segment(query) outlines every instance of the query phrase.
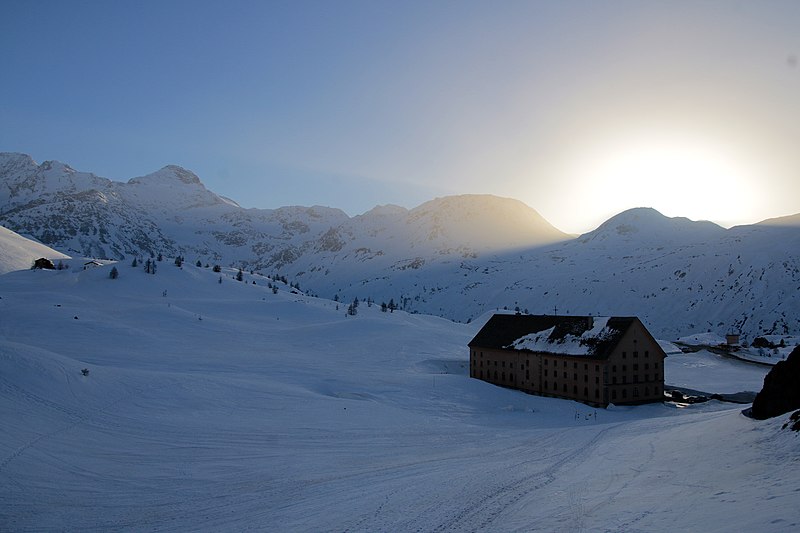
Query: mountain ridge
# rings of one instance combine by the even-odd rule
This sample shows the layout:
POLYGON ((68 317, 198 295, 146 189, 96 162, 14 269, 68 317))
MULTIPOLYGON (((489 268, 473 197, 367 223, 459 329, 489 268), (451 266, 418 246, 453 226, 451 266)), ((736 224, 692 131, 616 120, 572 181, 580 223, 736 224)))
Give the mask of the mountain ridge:
POLYGON ((800 228, 789 224, 756 224, 726 229, 710 222, 668 217, 651 208, 634 208, 615 215, 592 231, 575 238, 552 227, 536 211, 516 200, 488 195, 465 195, 437 198, 411 209, 386 204, 352 217, 337 208, 289 206, 268 210, 242 208, 208 190, 194 173, 171 165, 123 184, 78 171, 51 161, 38 166, 24 154, 1 154, 0 159, 0 224, 72 255, 120 259, 131 256, 182 255, 185 259, 287 276, 314 294, 345 301, 354 299, 393 300, 408 311, 437 315, 467 322, 492 309, 517 309, 539 314, 560 313, 641 316, 651 329, 666 339, 710 329, 722 334, 735 329, 750 337, 764 333, 800 330, 800 261, 793 250, 800 249, 800 228))

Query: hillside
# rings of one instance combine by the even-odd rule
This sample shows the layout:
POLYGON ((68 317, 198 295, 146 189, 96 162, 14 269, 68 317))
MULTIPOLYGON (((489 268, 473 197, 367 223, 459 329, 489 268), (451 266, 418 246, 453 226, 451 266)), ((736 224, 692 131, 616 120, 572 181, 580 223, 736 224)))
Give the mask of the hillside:
MULTIPOLYGON (((681 408, 662 404, 597 411, 574 402, 531 396, 467 378, 467 343, 485 316, 469 325, 361 305, 356 316, 347 317, 334 301, 306 297, 279 283, 276 295, 266 285, 272 281, 256 275, 235 282, 233 270, 176 266, 165 258, 154 275, 121 263, 119 279, 109 280, 110 265, 84 271, 17 271, 0 277, 0 479, 0 521, 8 530, 153 530, 458 531, 468 530, 731 531, 795 531, 800 523, 796 510, 797 434, 781 428, 784 418, 759 423, 740 415, 741 406, 713 402, 681 408)), ((708 391, 734 370, 745 387, 761 381, 767 369, 705 354, 669 356, 665 376, 708 391)))
POLYGON ((16 270, 30 269, 35 260, 42 257, 53 260, 66 259, 70 259, 68 256, 41 244, 21 236, 14 232, 0 226, 0 274, 2 274, 16 270))
POLYGON ((188 261, 239 267, 267 274, 281 274, 311 293, 348 302, 356 298, 398 302, 402 309, 467 322, 494 308, 546 313, 640 316, 657 335, 671 340, 696 333, 741 331, 746 342, 765 334, 796 334, 800 331, 800 269, 800 229, 796 216, 726 229, 712 223, 665 217, 653 209, 639 208, 619 213, 589 233, 573 238, 557 230, 532 209, 516 200, 485 195, 462 195, 435 199, 412 209, 388 205, 351 218, 336 208, 291 206, 274 209, 245 209, 205 188, 198 176, 174 165, 123 184, 78 171, 56 161, 38 164, 24 154, 0 154, 0 223, 70 254, 112 258, 182 254, 188 261))

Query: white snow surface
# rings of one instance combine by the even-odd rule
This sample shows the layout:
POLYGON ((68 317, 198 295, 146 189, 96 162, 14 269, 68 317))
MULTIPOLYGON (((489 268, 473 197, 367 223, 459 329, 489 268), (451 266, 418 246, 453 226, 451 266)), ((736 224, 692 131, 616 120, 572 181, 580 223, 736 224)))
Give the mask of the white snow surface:
POLYGON ((20 235, 4 227, 0 226, 0 274, 2 274, 16 270, 30 269, 35 260, 42 257, 53 260, 64 259, 69 259, 69 256, 20 235))
POLYGON ((510 345, 505 347, 520 350, 529 350, 535 352, 542 352, 575 355, 590 355, 592 345, 586 342, 592 339, 600 340, 613 334, 607 326, 609 317, 594 317, 593 327, 586 330, 579 336, 567 334, 563 338, 555 339, 550 338, 555 329, 555 326, 546 330, 526 335, 516 340, 510 345))
MULTIPOLYGON (((0 276, 0 530, 9 531, 649 531, 798 531, 799 434, 780 429, 787 417, 758 422, 741 415, 742 406, 713 402, 681 409, 661 404, 596 410, 578 403, 529 395, 468 378, 468 343, 477 328, 429 316, 382 312, 362 302, 353 318, 334 302, 290 293, 285 285, 274 295, 263 277, 246 274, 243 282, 235 282, 233 270, 213 271, 164 260, 154 276, 119 262, 119 279, 109 280, 111 264, 84 271, 19 271, 0 276)), ((735 367, 741 386, 764 376, 764 367, 720 359, 714 365, 680 366, 695 388, 712 390, 735 367)), ((666 381, 675 379, 677 355, 667 358, 666 381)))

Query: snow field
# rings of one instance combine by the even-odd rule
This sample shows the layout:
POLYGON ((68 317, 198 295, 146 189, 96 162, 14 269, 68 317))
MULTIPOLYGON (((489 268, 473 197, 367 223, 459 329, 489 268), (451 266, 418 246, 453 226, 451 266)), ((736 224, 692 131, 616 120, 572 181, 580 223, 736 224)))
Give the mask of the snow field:
MULTIPOLYGON (((779 430, 782 420, 756 422, 741 416, 740 407, 712 402, 683 409, 660 405, 596 409, 572 402, 532 396, 468 379, 466 344, 480 325, 461 325, 430 316, 383 312, 362 302, 355 317, 345 317, 345 305, 269 289, 265 277, 245 275, 246 283, 236 282, 230 269, 220 274, 186 265, 181 270, 165 259, 155 276, 119 263, 120 279, 108 280, 110 266, 76 272, 14 272, 0 277, 0 526, 0 530, 76 530, 485 531, 728 531, 740 528, 763 531, 797 530, 798 435, 779 430)), ((713 368, 701 353, 668 357, 667 380, 692 378, 696 388, 713 392, 736 377, 738 386, 761 380, 767 369, 722 359, 713 368)))

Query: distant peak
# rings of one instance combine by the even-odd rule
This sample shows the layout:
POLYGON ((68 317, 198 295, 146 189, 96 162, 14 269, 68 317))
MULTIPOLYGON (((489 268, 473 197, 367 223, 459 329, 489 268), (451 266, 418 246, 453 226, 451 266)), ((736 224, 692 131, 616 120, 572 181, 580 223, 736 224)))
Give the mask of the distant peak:
POLYGON ((133 178, 127 183, 133 184, 140 183, 164 183, 177 180, 182 183, 192 185, 202 185, 202 183, 197 175, 186 169, 177 165, 168 165, 155 172, 141 177, 133 178))
POLYGON ((374 216, 400 216, 408 213, 408 209, 404 207, 398 205, 392 204, 387 204, 383 205, 379 205, 366 212, 363 216, 367 217, 374 216))
POLYGON ((30 155, 16 152, 0 152, 0 168, 7 169, 25 167, 36 167, 37 165, 30 155))
POLYGON ((693 221, 685 217, 668 217, 652 207, 639 207, 626 210, 612 217, 603 223, 595 230, 580 236, 582 242, 607 239, 628 241, 635 240, 645 240, 652 241, 671 240, 679 234, 691 233, 697 238, 701 239, 725 232, 724 228, 708 221, 693 221))

